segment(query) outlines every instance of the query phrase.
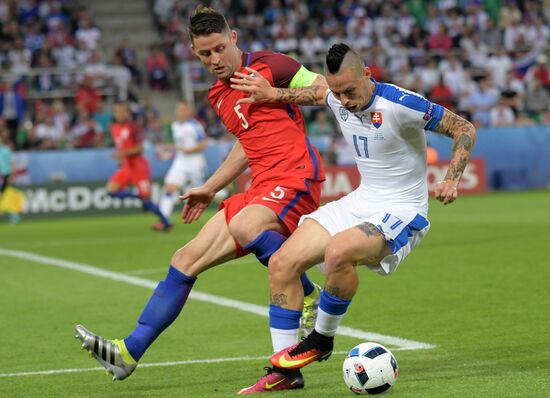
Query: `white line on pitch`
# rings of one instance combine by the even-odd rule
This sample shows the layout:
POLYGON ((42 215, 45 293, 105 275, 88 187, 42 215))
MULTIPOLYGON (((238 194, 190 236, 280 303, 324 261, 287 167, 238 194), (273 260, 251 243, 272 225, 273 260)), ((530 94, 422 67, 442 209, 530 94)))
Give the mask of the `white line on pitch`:
MULTIPOLYGON (((209 359, 186 360, 152 363, 140 363, 138 367, 170 367, 175 366, 196 364, 229 362, 238 361, 256 361, 269 359, 269 356, 251 357, 246 356, 242 357, 215 358, 209 359)), ((37 376, 88 372, 101 371, 105 372, 105 368, 101 367, 95 367, 93 368, 80 368, 56 369, 37 371, 18 372, 8 373, 0 373, 0 377, 14 377, 37 376)), ((335 351, 332 355, 337 355, 346 354, 348 351, 335 351)), ((393 351, 404 350, 401 348, 394 348, 393 351)))
MULTIPOLYGON (((0 247, 0 255, 13 257, 48 265, 67 269, 129 284, 154 289, 158 283, 155 281, 111 271, 85 264, 49 257, 21 251, 2 249, 0 247)), ((352 337, 364 340, 370 340, 407 350, 428 349, 437 347, 430 344, 402 338, 364 331, 344 326, 340 326, 337 333, 345 336, 352 337)), ((190 295, 189 298, 247 312, 266 317, 268 317, 268 308, 263 306, 257 305, 193 290, 190 295)))

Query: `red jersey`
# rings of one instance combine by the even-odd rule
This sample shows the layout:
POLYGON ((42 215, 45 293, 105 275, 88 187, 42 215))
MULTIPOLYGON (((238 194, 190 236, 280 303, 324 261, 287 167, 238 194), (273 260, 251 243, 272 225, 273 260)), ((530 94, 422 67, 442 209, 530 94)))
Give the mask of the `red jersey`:
MULTIPOLYGON (((302 178, 318 181, 324 181, 324 172, 318 151, 309 142, 306 135, 305 123, 298 105, 281 103, 267 104, 236 104, 237 100, 249 94, 230 88, 230 81, 224 83, 219 80, 210 88, 208 98, 212 106, 230 132, 237 137, 247 157, 252 176, 252 186, 265 181, 289 177, 302 178)), ((265 51, 243 54, 242 64, 256 70, 275 87, 286 88, 301 66, 298 62, 283 54, 265 51)), ((249 73, 242 67, 239 71, 243 73, 249 73)))
MULTIPOLYGON (((111 134, 117 150, 127 150, 142 142, 142 136, 136 124, 131 121, 121 123, 113 123, 111 127, 111 134)), ((123 157, 121 160, 123 166, 132 166, 136 159, 143 156, 140 154, 136 154, 123 157)))

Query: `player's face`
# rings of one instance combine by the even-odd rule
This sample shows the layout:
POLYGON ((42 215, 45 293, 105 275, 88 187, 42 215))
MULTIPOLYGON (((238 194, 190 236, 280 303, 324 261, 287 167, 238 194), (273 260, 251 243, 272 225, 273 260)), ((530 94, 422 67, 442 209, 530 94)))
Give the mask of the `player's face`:
POLYGON ((326 77, 327 83, 334 95, 349 112, 358 112, 368 103, 372 95, 372 89, 370 83, 370 68, 365 67, 361 73, 355 69, 349 68, 343 70, 336 74, 332 74, 328 73, 326 77))
POLYGON ((237 35, 234 30, 230 34, 222 33, 215 33, 205 36, 199 36, 194 39, 192 49, 207 69, 219 79, 224 82, 230 79, 233 75, 241 66, 241 53, 236 45, 237 35))
POLYGON ((117 123, 121 123, 126 121, 128 115, 128 111, 126 105, 118 104, 114 106, 113 113, 114 118, 117 123))
POLYGON ((191 109, 187 104, 183 103, 178 103, 178 104, 175 111, 176 117, 179 121, 184 121, 190 117, 192 112, 191 113, 191 109))

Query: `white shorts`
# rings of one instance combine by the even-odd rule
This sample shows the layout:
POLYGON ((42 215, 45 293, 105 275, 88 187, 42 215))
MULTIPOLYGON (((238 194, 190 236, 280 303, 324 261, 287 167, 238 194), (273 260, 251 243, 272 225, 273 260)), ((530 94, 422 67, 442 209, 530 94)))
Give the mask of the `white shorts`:
POLYGON ((200 158, 190 159, 180 158, 176 157, 172 163, 165 177, 165 184, 171 184, 182 188, 185 184, 189 184, 193 187, 199 186, 204 183, 205 173, 205 164, 204 160, 200 158))
MULTIPOLYGON (((301 217, 300 224, 305 219, 309 218, 317 221, 333 236, 338 233, 366 222, 373 224, 383 233, 393 254, 386 256, 377 266, 368 266, 371 270, 385 276, 389 275, 395 271, 400 263, 424 237, 428 232, 430 225, 425 213, 417 208, 390 204, 384 205, 380 204, 372 205, 359 200, 352 193, 338 200, 328 203, 312 213, 301 217)), ((319 267, 324 274, 324 262, 319 267)))

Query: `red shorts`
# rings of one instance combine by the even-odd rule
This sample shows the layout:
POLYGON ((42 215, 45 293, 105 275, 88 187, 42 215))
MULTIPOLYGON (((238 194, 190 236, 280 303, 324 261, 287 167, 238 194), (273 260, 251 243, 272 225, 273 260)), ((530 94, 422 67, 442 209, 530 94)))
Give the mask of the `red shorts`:
POLYGON ((117 170, 111 177, 109 181, 116 184, 122 189, 131 184, 137 189, 138 195, 142 198, 149 198, 151 194, 151 186, 149 166, 146 160, 142 161, 134 162, 132 166, 126 165, 117 170))
MULTIPOLYGON (((304 179, 285 179, 287 180, 271 181, 267 182, 251 187, 243 193, 241 193, 231 196, 220 204, 219 209, 225 209, 225 216, 227 225, 233 217, 246 206, 254 204, 258 204, 272 209, 291 233, 295 231, 301 216, 313 212, 319 207, 321 190, 321 182, 304 179)), ((237 248, 237 257, 247 254, 236 242, 237 248)))

